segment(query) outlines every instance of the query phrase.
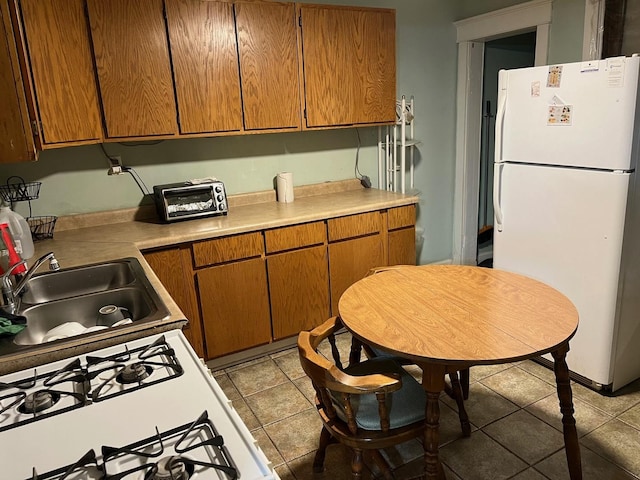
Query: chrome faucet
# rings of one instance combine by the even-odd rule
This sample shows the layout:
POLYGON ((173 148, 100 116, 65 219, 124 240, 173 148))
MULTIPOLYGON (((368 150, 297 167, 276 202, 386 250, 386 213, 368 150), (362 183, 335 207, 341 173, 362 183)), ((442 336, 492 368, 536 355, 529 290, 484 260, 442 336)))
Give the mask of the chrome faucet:
POLYGON ((17 268, 21 265, 26 265, 25 259, 10 267, 1 277, 2 283, 2 287, 3 309, 12 314, 15 314, 19 305, 19 298, 29 281, 35 273, 38 268, 49 259, 49 270, 54 271, 60 270, 59 264, 52 251, 41 257, 30 267, 26 273, 17 283, 14 287, 10 277, 17 268))

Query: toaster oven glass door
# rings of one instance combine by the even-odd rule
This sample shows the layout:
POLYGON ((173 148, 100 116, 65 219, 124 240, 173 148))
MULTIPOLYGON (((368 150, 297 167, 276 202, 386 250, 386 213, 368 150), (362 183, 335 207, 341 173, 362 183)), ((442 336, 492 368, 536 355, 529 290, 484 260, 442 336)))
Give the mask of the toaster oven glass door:
POLYGON ((169 191, 165 192, 165 200, 168 217, 173 218, 179 217, 194 216, 201 213, 215 213, 217 209, 216 201, 215 203, 212 190, 210 187, 202 189, 184 191, 169 191))

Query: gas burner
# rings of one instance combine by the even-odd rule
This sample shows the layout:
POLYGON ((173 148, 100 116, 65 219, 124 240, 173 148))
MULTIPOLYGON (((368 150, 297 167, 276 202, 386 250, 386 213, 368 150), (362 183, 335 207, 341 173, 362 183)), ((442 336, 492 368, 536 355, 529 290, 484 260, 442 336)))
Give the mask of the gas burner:
POLYGON ((156 463, 156 472, 151 478, 151 480, 188 480, 192 476, 195 469, 193 463, 186 463, 181 456, 169 456, 161 459, 156 463))
POLYGON ((24 402, 18 407, 18 411, 25 414, 29 413, 33 414, 41 412, 52 407, 60 400, 61 396, 58 392, 51 390, 40 390, 29 394, 25 397, 24 402))
POLYGON ((135 364, 126 365, 120 372, 116 377, 117 381, 122 384, 126 384, 137 383, 147 378, 151 375, 153 371, 152 367, 143 363, 133 363, 135 364))

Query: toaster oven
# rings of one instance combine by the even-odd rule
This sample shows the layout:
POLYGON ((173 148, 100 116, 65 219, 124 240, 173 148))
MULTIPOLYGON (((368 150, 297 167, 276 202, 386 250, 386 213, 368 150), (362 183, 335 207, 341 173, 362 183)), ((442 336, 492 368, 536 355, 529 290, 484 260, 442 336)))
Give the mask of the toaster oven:
POLYGON ((154 198, 159 217, 162 221, 168 222, 217 215, 225 215, 229 212, 224 184, 218 181, 204 183, 194 184, 185 182, 160 185, 153 186, 154 198))

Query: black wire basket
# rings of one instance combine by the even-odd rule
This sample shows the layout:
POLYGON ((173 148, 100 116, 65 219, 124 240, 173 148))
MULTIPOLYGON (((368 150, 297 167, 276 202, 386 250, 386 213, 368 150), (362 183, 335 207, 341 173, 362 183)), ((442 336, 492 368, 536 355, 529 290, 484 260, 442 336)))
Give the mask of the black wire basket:
POLYGON ((33 240, 40 240, 52 238, 57 218, 56 216, 34 216, 25 218, 30 228, 33 240))
POLYGON ((41 182, 25 182, 20 176, 12 176, 7 179, 6 185, 0 185, 0 195, 6 203, 12 204, 16 202, 33 200, 38 198, 41 185, 41 182), (17 181, 12 181, 13 180, 19 180, 17 181))

